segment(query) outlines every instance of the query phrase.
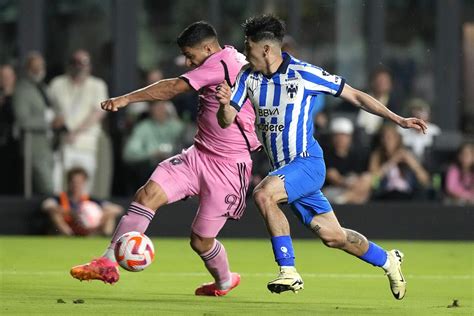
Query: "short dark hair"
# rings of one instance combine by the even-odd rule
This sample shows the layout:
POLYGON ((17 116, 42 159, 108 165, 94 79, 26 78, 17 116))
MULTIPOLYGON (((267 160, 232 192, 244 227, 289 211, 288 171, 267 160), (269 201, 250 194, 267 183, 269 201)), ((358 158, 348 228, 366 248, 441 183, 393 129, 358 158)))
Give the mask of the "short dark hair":
POLYGON ((68 170, 67 174, 67 178, 68 182, 76 175, 80 175, 84 176, 85 179, 88 179, 88 175, 85 169, 81 167, 77 166, 78 167, 72 167, 72 168, 68 170))
POLYGON ((258 42, 262 40, 275 40, 281 43, 285 34, 285 23, 277 17, 269 14, 262 15, 253 17, 247 19, 243 24, 245 35, 249 38, 254 42, 258 42))
POLYGON ((177 43, 179 47, 192 47, 198 44, 207 39, 212 38, 217 38, 217 33, 215 29, 212 25, 205 21, 198 21, 188 26, 181 32, 177 38, 177 43))

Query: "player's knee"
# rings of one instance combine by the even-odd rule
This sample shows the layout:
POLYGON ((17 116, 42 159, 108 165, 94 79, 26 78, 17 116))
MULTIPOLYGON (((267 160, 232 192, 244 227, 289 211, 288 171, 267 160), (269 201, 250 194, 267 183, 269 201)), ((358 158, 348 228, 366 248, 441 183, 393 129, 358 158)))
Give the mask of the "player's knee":
POLYGON ((266 207, 274 202, 270 194, 263 188, 258 189, 254 190, 253 194, 253 198, 258 207, 262 210, 266 209, 266 207))
POLYGON ((342 248, 344 247, 346 242, 346 238, 344 232, 342 231, 340 232, 335 232, 320 236, 322 241, 327 247, 334 248, 342 248))
POLYGON ((155 210, 160 207, 166 203, 166 196, 163 191, 159 189, 159 187, 151 185, 147 183, 138 190, 135 195, 134 201, 151 209, 155 210))
POLYGON ((204 253, 210 250, 212 247, 214 243, 214 239, 212 238, 204 238, 197 235, 193 233, 191 236, 190 243, 191 248, 197 253, 200 254, 204 253))

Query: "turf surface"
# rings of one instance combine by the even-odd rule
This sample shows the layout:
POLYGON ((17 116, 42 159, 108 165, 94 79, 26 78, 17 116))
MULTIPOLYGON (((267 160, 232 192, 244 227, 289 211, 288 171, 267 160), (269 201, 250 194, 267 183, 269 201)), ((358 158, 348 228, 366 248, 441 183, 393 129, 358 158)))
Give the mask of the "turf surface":
POLYGON ((147 270, 137 273, 122 271, 120 282, 113 286, 97 282, 80 282, 71 278, 68 273, 70 266, 86 262, 94 255, 101 254, 108 240, 99 238, 11 237, 0 237, 0 314, 47 315, 278 315, 474 315, 473 300, 474 285, 473 254, 474 242, 412 242, 380 241, 381 245, 389 249, 397 247, 405 253, 404 273, 408 283, 407 296, 401 302, 392 298, 387 280, 382 271, 342 252, 325 248, 317 241, 295 240, 295 248, 299 270, 305 282, 305 290, 297 293, 270 294, 265 284, 277 274, 268 240, 223 240, 230 258, 232 270, 242 274, 242 284, 225 297, 194 297, 195 286, 210 280, 200 259, 193 253, 185 239, 154 239, 157 260, 147 270), (447 308, 457 298, 459 307, 447 308), (83 303, 72 303, 83 299, 83 303))

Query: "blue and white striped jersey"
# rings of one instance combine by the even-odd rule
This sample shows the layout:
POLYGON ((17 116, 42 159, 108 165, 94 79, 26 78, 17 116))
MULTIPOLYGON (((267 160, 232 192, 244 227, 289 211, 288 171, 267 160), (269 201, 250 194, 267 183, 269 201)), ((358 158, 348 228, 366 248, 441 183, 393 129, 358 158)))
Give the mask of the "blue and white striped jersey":
POLYGON ((273 168, 277 169, 287 164, 299 155, 303 155, 311 148, 311 154, 322 157, 322 150, 313 135, 313 118, 311 114, 319 94, 324 93, 339 96, 344 87, 345 79, 328 73, 322 69, 294 58, 287 53, 283 53, 283 62, 273 75, 267 76, 259 72, 253 71, 248 67, 244 67, 239 74, 233 89, 230 104, 239 111, 248 97, 255 108, 256 114, 257 133, 267 153, 273 168))

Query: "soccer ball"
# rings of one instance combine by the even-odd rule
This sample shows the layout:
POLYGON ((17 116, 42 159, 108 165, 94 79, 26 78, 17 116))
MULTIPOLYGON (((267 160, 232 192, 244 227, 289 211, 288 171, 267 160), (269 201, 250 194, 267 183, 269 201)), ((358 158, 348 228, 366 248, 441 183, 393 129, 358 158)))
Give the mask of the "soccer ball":
POLYGON ((128 271, 135 272, 141 271, 150 265, 154 259, 154 247, 152 241, 147 236, 142 233, 136 232, 129 232, 122 235, 117 241, 115 248, 115 257, 120 266, 128 271))
POLYGON ((101 207, 96 203, 92 201, 86 201, 81 202, 77 211, 75 220, 79 227, 87 231, 92 231, 98 228, 102 220, 103 214, 101 207))

